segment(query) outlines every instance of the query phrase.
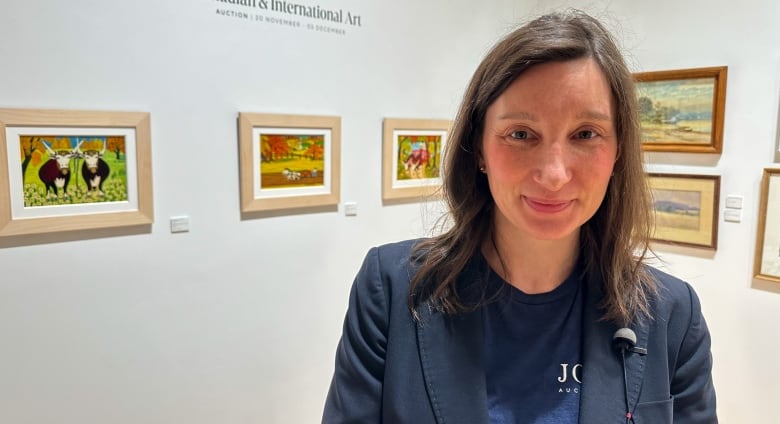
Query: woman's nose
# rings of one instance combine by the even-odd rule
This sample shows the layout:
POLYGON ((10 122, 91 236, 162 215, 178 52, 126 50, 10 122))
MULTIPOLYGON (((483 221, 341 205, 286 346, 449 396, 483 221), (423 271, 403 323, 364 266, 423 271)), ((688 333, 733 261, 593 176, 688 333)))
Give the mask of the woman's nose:
POLYGON ((571 180, 571 176, 570 161, 565 146, 561 143, 554 143, 541 150, 537 162, 537 168, 534 175, 535 181, 548 190, 555 191, 560 189, 571 180))

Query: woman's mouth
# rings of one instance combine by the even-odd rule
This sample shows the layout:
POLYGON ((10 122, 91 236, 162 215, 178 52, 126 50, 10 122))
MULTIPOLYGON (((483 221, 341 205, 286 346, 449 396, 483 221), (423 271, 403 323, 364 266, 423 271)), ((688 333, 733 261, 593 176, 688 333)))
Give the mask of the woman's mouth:
POLYGON ((554 213, 562 211, 571 205, 574 202, 571 200, 557 200, 535 199, 527 197, 524 197, 526 204, 528 204, 530 208, 536 211, 544 213, 554 213))

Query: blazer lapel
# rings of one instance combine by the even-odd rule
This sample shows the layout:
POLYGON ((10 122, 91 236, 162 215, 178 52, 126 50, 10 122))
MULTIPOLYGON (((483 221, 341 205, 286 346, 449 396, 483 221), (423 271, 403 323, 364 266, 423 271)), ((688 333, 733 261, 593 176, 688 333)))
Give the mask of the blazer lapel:
MULTIPOLYGON (((591 278, 586 285, 585 309, 583 327, 584 342, 583 351, 583 375, 580 410, 580 423, 624 423, 626 418, 626 398, 623 379, 623 368, 618 352, 614 349, 612 341, 614 333, 619 327, 611 322, 600 320, 602 311, 598 306, 602 298, 601 282, 591 278)), ((628 400, 631 410, 635 408, 640 394, 645 366, 645 356, 630 352, 626 352, 626 370, 628 390, 628 400)), ((646 325, 632 325, 630 328, 637 334, 637 347, 647 347, 649 329, 646 325)))
POLYGON ((482 312, 478 311, 454 316, 446 316, 438 312, 429 311, 424 313, 417 325, 417 333, 422 367, 427 391, 437 422, 441 424, 452 423, 488 424, 488 417, 483 352, 482 312))

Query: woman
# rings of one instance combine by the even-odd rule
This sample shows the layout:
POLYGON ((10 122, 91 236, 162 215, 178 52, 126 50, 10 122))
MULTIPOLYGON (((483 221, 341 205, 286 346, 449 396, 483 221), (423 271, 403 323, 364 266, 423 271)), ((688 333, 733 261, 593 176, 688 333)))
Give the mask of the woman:
POLYGON ((598 21, 579 11, 544 15, 508 35, 491 50, 475 72, 457 116, 445 156, 443 188, 453 225, 439 237, 371 248, 354 283, 323 418, 323 423, 717 423, 711 372, 710 338, 695 292, 685 283, 644 264, 650 231, 649 196, 642 167, 637 106, 631 75, 610 35, 598 21))

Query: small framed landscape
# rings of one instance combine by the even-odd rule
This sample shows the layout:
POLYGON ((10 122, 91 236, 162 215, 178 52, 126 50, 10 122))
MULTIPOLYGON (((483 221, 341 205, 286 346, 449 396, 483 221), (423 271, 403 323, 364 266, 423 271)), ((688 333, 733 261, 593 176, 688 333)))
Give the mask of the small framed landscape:
POLYGON ((759 219, 754 266, 754 278, 780 283, 780 168, 764 169, 761 188, 761 197, 759 211, 759 219))
POLYGON ((448 120, 385 118, 383 124, 383 173, 382 196, 384 202, 422 200, 434 194, 441 184, 441 177, 440 173, 444 147, 447 141, 452 122, 448 120))
POLYGON ((339 117, 252 113, 239 113, 240 172, 241 213, 335 206, 339 204, 340 171, 340 143, 341 121, 339 117))
POLYGON ((0 109, 0 236, 18 236, 56 232, 147 225, 153 222, 150 132, 149 114, 145 112, 122 112, 21 109, 0 109))
POLYGON ((645 151, 706 153, 722 153, 722 145, 727 75, 727 66, 637 73, 633 74, 636 83, 641 123, 642 146, 645 151))
POLYGON ((778 106, 778 118, 776 128, 776 139, 775 144, 776 142, 774 153, 774 162, 780 162, 780 103, 778 106))
POLYGON ((720 176, 700 175, 662 174, 650 173, 648 179, 652 194, 652 202, 655 219, 655 229, 652 237, 653 241, 711 249, 717 249, 718 211, 720 184, 720 176))

